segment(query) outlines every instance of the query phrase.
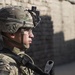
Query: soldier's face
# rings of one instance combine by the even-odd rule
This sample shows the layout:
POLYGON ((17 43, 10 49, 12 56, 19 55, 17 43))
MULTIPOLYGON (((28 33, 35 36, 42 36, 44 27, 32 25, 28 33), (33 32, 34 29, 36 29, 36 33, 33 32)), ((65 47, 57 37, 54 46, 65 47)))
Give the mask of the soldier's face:
POLYGON ((34 38, 34 36, 32 32, 32 29, 27 29, 29 30, 24 30, 23 35, 23 43, 26 48, 29 48, 31 43, 32 43, 32 38, 34 38))
MULTIPOLYGON (((20 31, 22 30, 20 30, 13 35, 9 36, 15 41, 21 43, 23 42, 23 45, 26 47, 24 48, 29 48, 31 43, 32 43, 32 38, 34 38, 34 36, 32 30, 33 29, 24 29, 23 33, 20 31), (22 33, 23 35, 23 41, 22 38, 22 33)), ((21 46, 17 46, 20 48, 21 48, 21 46)))

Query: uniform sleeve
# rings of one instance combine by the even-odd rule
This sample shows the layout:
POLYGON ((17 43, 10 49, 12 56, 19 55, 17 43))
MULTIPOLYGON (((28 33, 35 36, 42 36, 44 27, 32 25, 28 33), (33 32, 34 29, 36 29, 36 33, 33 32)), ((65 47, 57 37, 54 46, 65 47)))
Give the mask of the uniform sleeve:
POLYGON ((5 62, 1 59, 0 60, 0 75, 9 75, 10 73, 10 72, 7 68, 7 66, 5 62))
POLYGON ((18 67, 17 69, 16 64, 14 60, 8 56, 0 54, 0 75, 19 75, 18 72, 18 67))

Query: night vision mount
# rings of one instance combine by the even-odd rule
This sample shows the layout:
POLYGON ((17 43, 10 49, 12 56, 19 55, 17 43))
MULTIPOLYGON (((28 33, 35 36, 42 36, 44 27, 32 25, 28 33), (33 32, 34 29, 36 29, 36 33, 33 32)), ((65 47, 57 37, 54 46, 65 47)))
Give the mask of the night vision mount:
POLYGON ((34 26, 36 26, 40 23, 41 19, 40 17, 40 13, 35 6, 32 6, 31 10, 28 9, 27 11, 30 13, 33 19, 34 26))

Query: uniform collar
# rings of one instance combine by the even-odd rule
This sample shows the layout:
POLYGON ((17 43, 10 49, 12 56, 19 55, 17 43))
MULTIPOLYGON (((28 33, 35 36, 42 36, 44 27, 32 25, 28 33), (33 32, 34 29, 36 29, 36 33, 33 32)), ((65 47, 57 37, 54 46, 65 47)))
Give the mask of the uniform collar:
POLYGON ((24 54, 26 52, 24 51, 23 51, 20 49, 16 47, 13 47, 13 48, 5 44, 4 45, 3 49, 4 48, 9 49, 9 50, 18 55, 20 54, 24 54))
POLYGON ((24 54, 25 52, 20 50, 19 48, 15 47, 14 47, 12 51, 14 53, 18 55, 20 54, 24 54))

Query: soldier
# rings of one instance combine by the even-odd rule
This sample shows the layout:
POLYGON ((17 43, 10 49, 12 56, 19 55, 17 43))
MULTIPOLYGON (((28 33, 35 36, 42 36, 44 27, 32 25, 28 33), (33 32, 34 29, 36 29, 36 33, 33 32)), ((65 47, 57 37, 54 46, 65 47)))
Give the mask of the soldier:
POLYGON ((24 66, 18 65, 16 61, 16 60, 13 59, 11 54, 14 53, 12 54, 17 55, 21 57, 26 56, 28 60, 29 58, 30 62, 34 64, 34 63, 31 57, 25 53, 25 49, 26 51, 30 46, 30 45, 32 42, 32 40, 34 37, 32 30, 35 26, 39 24, 40 20, 39 16, 39 12, 35 10, 37 9, 34 7, 30 10, 26 10, 28 9, 24 10, 22 7, 16 6, 11 6, 9 7, 4 7, 0 9, 0 31, 3 39, 4 45, 2 49, 0 51, 0 75, 32 75, 34 74, 32 70, 31 69, 24 66))

